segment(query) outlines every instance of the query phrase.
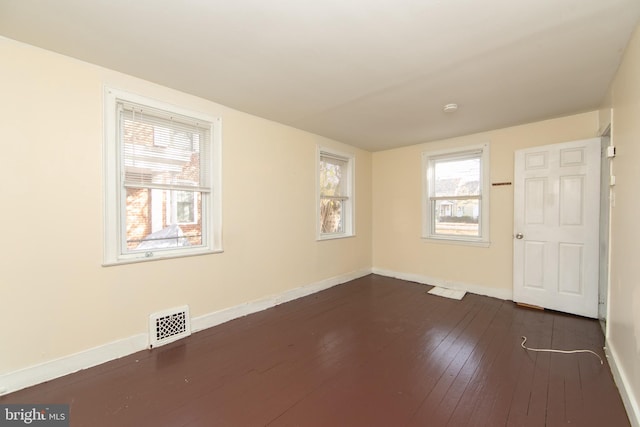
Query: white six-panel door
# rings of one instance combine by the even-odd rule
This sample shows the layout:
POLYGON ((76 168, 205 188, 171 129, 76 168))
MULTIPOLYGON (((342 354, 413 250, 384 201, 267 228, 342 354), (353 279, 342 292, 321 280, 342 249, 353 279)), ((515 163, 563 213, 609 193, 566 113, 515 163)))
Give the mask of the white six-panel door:
POLYGON ((515 158, 514 202, 514 301, 594 318, 598 316, 600 161, 600 140, 597 138, 538 147, 516 151, 515 158))

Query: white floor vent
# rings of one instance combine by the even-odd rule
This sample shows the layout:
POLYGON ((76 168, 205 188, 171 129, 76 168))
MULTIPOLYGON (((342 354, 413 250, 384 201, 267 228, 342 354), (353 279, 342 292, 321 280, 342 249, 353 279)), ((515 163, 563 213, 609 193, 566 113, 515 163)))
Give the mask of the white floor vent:
POLYGON ((189 312, 189 307, 185 305, 181 307, 154 313, 150 315, 149 347, 151 348, 167 344, 191 335, 190 319, 189 312))

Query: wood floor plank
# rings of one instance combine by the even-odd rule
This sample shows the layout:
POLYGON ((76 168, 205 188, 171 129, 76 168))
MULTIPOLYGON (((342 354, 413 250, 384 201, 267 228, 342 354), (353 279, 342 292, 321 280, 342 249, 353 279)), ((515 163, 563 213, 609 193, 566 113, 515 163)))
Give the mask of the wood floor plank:
POLYGON ((426 294, 431 287, 372 274, 342 285, 196 333, 186 339, 149 351, 145 351, 2 397, 0 403, 69 403, 72 426, 279 426, 535 426, 576 425, 587 426, 629 426, 629 422, 606 361, 602 366, 594 355, 567 356, 528 352, 520 347, 521 336, 526 335, 530 346, 594 348, 601 352, 604 339, 596 321, 558 313, 521 308, 510 302, 469 294, 459 301, 426 294))
MULTIPOLYGON (((342 423, 356 423, 361 426, 370 421, 378 422, 394 412, 394 408, 388 402, 396 402, 401 408, 404 401, 416 406, 418 401, 416 396, 421 396, 420 390, 430 387, 433 376, 427 373, 429 366, 424 364, 426 353, 433 359, 435 351, 444 352, 448 343, 447 338, 454 333, 469 314, 469 310, 451 310, 447 308, 453 301, 447 301, 432 311, 424 311, 420 322, 408 325, 401 331, 391 345, 386 347, 378 352, 364 355, 361 366, 347 372, 338 380, 337 384, 329 384, 322 387, 276 421, 273 425, 287 425, 298 417, 315 410, 319 406, 325 408, 327 413, 332 415, 332 419, 322 418, 318 425, 345 425, 342 423), (353 410, 354 402, 360 401, 358 394, 362 388, 352 388, 352 384, 366 384, 367 395, 372 398, 384 396, 387 404, 377 405, 366 403, 368 410, 358 411, 353 410), (434 316, 448 326, 439 332, 429 327, 430 322, 426 321, 430 316, 434 316), (425 344, 416 350, 416 342, 425 344), (345 406, 352 408, 348 411, 339 409, 345 406), (424 378, 420 383, 415 381, 419 378, 424 378), (389 390, 396 393, 389 396, 389 390)), ((432 295, 419 294, 423 301, 436 301, 432 295)))
MULTIPOLYGON (((506 425, 544 425, 545 419, 545 408, 547 397, 546 383, 549 369, 548 354, 532 352, 520 349, 519 352, 523 354, 523 360, 518 377, 515 390, 511 401, 506 425)), ((522 345, 522 336, 527 337, 527 346, 533 342, 545 346, 551 345, 551 330, 553 323, 552 317, 546 315, 542 316, 538 315, 528 319, 527 330, 523 330, 518 344, 522 345)))
POLYGON ((506 303, 501 305, 491 326, 491 334, 489 338, 488 347, 480 360, 478 367, 474 372, 459 401, 454 412, 446 424, 452 426, 471 425, 474 421, 478 426, 481 421, 475 415, 479 407, 484 406, 492 401, 491 387, 488 387, 492 372, 496 366, 501 346, 505 339, 505 335, 511 326, 513 317, 513 309, 512 305, 506 303))
POLYGON ((451 362, 442 373, 433 389, 429 391, 409 425, 424 425, 430 422, 436 425, 445 425, 454 411, 461 396, 473 375, 476 371, 487 345, 481 341, 492 322, 499 308, 499 304, 488 304, 483 306, 468 328, 464 331, 465 335, 457 342, 459 351, 448 351, 451 362))

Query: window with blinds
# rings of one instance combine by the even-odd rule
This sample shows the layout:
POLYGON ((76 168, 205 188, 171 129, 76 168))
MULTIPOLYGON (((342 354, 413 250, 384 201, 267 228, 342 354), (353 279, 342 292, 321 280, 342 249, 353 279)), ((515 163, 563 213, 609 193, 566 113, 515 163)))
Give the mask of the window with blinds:
POLYGON ((353 157, 322 149, 319 152, 319 173, 318 196, 319 204, 318 211, 319 239, 342 237, 353 235, 353 157))
POLYGON ((107 166, 110 171, 107 186, 108 230, 108 253, 106 263, 137 259, 187 255, 215 250, 219 245, 219 214, 219 199, 213 200, 215 176, 219 176, 219 159, 214 154, 219 143, 219 119, 207 118, 152 101, 112 90, 107 90, 107 145, 107 166))

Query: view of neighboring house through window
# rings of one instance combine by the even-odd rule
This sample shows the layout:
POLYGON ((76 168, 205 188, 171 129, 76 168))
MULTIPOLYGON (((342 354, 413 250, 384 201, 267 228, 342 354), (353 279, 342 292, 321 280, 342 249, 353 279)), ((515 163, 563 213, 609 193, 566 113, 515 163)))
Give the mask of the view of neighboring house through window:
POLYGON ((353 177, 354 161, 352 156, 338 153, 325 149, 319 149, 319 170, 318 197, 319 205, 318 209, 319 239, 345 237, 353 235, 353 177))
POLYGON ((106 184, 107 202, 107 263, 130 259, 187 255, 215 250, 219 245, 219 214, 219 201, 212 198, 213 187, 219 172, 219 159, 214 159, 216 131, 213 119, 205 119, 170 110, 154 101, 141 102, 132 95, 121 94, 109 89, 108 96, 106 122, 113 126, 107 133, 107 166, 111 177, 106 184))
POLYGON ((198 223, 198 217, 197 213, 200 211, 198 201, 195 193, 186 191, 175 191, 173 199, 175 202, 171 205, 175 206, 176 212, 175 216, 176 220, 179 224, 191 224, 198 223))
POLYGON ((488 241, 488 145, 451 151, 429 152, 423 153, 424 199, 424 224, 423 237, 434 239, 453 240, 484 243, 488 241))

